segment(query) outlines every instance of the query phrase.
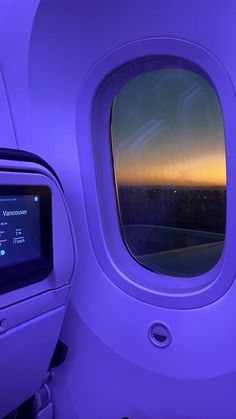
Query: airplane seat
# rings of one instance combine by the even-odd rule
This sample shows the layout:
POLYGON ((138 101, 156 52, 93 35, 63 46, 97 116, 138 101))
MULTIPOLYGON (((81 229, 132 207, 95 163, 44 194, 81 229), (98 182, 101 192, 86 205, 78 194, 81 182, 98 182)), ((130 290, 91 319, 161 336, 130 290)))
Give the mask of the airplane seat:
POLYGON ((0 344, 0 417, 7 415, 37 392, 46 374, 57 343, 64 316, 75 265, 75 245, 72 226, 61 184, 54 170, 43 160, 34 154, 18 150, 0 149, 0 344))

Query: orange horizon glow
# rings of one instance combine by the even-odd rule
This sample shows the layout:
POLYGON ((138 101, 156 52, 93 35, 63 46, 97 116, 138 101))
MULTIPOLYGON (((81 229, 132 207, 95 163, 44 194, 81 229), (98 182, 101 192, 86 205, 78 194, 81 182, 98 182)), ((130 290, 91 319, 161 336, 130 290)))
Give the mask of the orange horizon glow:
POLYGON ((199 156, 180 161, 165 162, 165 161, 160 162, 155 158, 149 158, 148 161, 146 155, 144 160, 138 159, 128 153, 120 159, 121 158, 116 159, 117 162, 116 167, 116 180, 119 185, 136 185, 151 186, 155 185, 166 186, 204 186, 202 187, 211 186, 226 187, 226 173, 225 154, 219 152, 212 155, 199 156))

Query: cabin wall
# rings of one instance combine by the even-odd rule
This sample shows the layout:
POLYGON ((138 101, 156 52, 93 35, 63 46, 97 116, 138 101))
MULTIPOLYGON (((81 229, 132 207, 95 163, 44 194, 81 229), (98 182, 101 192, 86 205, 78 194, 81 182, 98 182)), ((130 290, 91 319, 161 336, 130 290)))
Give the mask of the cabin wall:
MULTIPOLYGON (((235 87, 236 81, 235 28, 236 6, 233 2, 179 1, 98 1, 54 0, 23 2, 3 0, 1 4, 0 32, 5 34, 0 38, 0 59, 15 135, 16 147, 37 153, 49 162, 58 174, 62 182, 76 232, 78 249, 78 269, 61 338, 69 345, 68 359, 57 372, 54 387, 55 418, 68 417, 86 419, 120 419, 126 416, 132 419, 175 419, 235 417, 236 405, 232 395, 235 391, 236 365, 233 359, 224 359, 223 350, 216 354, 215 349, 223 344, 218 333, 225 325, 221 318, 223 311, 229 322, 236 313, 228 309, 226 297, 211 305, 208 309, 176 310, 173 316, 170 310, 156 307, 129 296, 113 284, 103 271, 97 260, 92 247, 84 204, 83 187, 90 188, 81 182, 77 145, 79 141, 76 128, 76 106, 82 82, 93 66, 107 54, 123 45, 143 38, 172 37, 187 40, 202 46, 216 56, 225 68, 235 87), (156 358, 156 348, 149 348, 149 340, 142 345, 146 326, 151 320, 160 318, 170 321, 173 327, 180 327, 182 335, 187 328, 192 340, 183 345, 175 362, 167 364, 164 352, 156 358), (208 336, 210 329, 214 335, 213 339, 208 336), (190 333, 196 325, 196 335, 190 333), (200 351, 194 352, 196 345, 200 347, 200 351), (203 341, 199 344, 199 336, 203 336, 203 341), (206 340, 210 342, 206 352, 206 340)), ((236 343, 233 336, 223 348, 236 348, 236 343)), ((235 297, 235 283, 228 294, 232 302, 235 297)), ((236 336, 235 325, 224 332, 236 336)), ((77 119, 83 118, 82 110, 77 119)), ((91 196, 91 206, 95 197, 91 196)))

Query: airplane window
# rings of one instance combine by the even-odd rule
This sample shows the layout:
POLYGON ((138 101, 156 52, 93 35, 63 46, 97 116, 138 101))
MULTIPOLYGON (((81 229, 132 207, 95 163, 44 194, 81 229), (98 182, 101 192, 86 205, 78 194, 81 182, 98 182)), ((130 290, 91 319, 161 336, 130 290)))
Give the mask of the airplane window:
POLYGON ((226 212, 226 169, 224 143, 224 130, 220 104, 215 90, 207 79, 196 72, 185 68, 169 67, 142 74, 128 81, 118 93, 113 103, 111 119, 111 137, 118 210, 123 238, 130 253, 141 265, 155 272, 173 276, 191 277, 205 273, 215 266, 222 254, 225 236, 226 212))

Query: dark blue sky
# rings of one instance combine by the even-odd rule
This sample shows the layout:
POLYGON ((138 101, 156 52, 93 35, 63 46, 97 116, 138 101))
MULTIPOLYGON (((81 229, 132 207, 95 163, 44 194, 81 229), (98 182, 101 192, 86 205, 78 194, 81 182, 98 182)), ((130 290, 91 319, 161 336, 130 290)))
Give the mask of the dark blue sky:
POLYGON ((162 69, 138 76, 125 85, 117 96, 113 105, 112 122, 112 143, 117 183, 122 184, 191 185, 207 186, 218 185, 225 186, 225 175, 224 132, 220 106, 216 93, 206 80, 193 72, 183 69, 162 69))

